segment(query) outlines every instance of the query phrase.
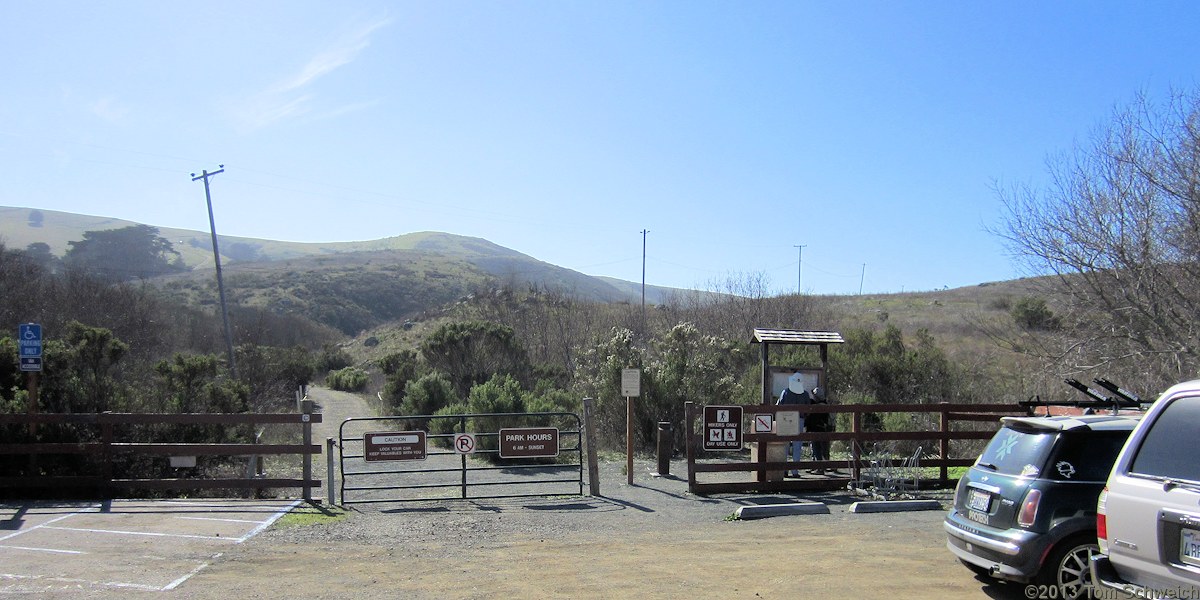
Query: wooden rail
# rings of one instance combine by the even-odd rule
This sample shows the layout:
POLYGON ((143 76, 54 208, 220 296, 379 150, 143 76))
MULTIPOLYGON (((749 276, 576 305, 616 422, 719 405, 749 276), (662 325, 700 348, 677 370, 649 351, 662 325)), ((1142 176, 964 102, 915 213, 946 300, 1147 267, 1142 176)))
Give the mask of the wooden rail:
POLYGON ((57 414, 53 413, 21 414, 0 414, 0 425, 27 425, 33 434, 39 425, 79 425, 99 428, 99 441, 81 442, 0 442, 0 455, 27 455, 33 468, 24 476, 0 476, 0 487, 12 490, 94 488, 106 497, 117 497, 121 491, 137 490, 259 489, 266 488, 302 488, 304 500, 312 500, 312 487, 320 487, 321 481, 312 478, 312 457, 322 453, 320 445, 312 443, 312 424, 322 422, 322 414, 313 412, 312 401, 303 400, 300 413, 232 414, 205 413, 183 414, 112 413, 57 414), (175 478, 135 479, 114 477, 114 460, 131 456, 239 456, 300 455, 302 459, 302 478, 268 478, 248 476, 241 478, 175 478), (143 426, 160 424, 193 426, 212 425, 232 425, 299 424, 303 441, 299 444, 210 443, 159 443, 119 441, 116 432, 119 426, 143 426), (89 455, 97 458, 99 473, 44 474, 37 467, 38 457, 48 455, 89 455))
POLYGON ((850 432, 813 433, 803 432, 798 435, 779 435, 775 433, 743 433, 743 442, 767 449, 770 445, 796 441, 842 441, 847 443, 850 456, 848 460, 808 461, 769 461, 769 451, 754 452, 750 460, 737 460, 741 453, 713 453, 732 455, 730 461, 701 463, 697 459, 702 451, 703 431, 697 431, 696 424, 703 409, 688 401, 685 406, 685 442, 687 447, 689 490, 697 494, 760 491, 833 490, 846 488, 847 484, 860 479, 863 443, 886 441, 928 441, 937 443, 937 458, 921 459, 922 467, 939 467, 939 477, 933 482, 943 487, 950 485, 948 467, 974 465, 976 456, 951 457, 951 441, 991 439, 995 431, 956 431, 950 428, 953 422, 983 422, 998 425, 1001 415, 1027 415, 1027 409, 1017 404, 949 404, 831 405, 743 405, 744 419, 748 422, 756 415, 771 414, 773 422, 776 414, 783 412, 813 413, 826 412, 835 420, 837 414, 851 414, 850 432), (921 431, 865 431, 862 416, 868 414, 903 413, 938 414, 938 429, 921 431), (767 473, 790 471, 800 469, 846 469, 849 475, 814 479, 771 478, 767 473), (755 475, 752 481, 732 482, 700 482, 696 474, 745 472, 755 475))

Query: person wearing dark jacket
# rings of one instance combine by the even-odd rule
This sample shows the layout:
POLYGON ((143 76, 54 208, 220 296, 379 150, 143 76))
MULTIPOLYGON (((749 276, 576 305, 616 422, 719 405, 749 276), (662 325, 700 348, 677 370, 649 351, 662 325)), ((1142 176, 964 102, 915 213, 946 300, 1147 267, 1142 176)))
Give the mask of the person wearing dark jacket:
MULTIPOLYGON (((788 387, 783 390, 777 404, 782 405, 811 404, 813 400, 812 395, 804 387, 803 380, 799 374, 794 374, 789 378, 788 387)), ((789 460, 795 462, 801 461, 803 442, 793 441, 788 444, 789 460)), ((805 416, 801 414, 799 425, 800 430, 805 430, 805 416)), ((793 477, 800 477, 799 471, 789 471, 787 475, 793 477)))
MULTIPOLYGON (((808 414, 804 422, 804 428, 806 432, 815 433, 825 433, 834 431, 832 415, 827 412, 815 412, 808 414)), ((823 440, 815 440, 811 442, 814 461, 829 461, 829 450, 830 442, 823 440)), ((811 391, 812 403, 816 405, 828 405, 828 403, 824 389, 820 387, 816 387, 811 391)), ((824 474, 824 468, 809 470, 809 473, 824 474)))

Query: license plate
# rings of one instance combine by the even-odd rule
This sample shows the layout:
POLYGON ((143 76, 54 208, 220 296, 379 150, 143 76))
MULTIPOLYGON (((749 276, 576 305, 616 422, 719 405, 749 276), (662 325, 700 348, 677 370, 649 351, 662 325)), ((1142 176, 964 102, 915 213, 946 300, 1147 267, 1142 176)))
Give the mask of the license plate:
POLYGON ((990 504, 991 496, 988 492, 975 489, 969 489, 967 505, 969 509, 987 512, 990 504))
POLYGON ((1187 529, 1182 529, 1180 539, 1180 561, 1186 564, 1200 566, 1200 531, 1196 531, 1187 529))
POLYGON ((967 518, 972 521, 985 525, 990 525, 989 516, 986 512, 977 511, 975 510, 967 510, 967 518))

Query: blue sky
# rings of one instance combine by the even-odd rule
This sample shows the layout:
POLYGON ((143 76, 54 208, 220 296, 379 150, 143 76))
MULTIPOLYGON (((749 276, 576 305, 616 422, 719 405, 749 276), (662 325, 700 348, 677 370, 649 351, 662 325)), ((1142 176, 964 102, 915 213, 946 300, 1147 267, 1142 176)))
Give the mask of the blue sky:
POLYGON ((368 240, 420 231, 442 231, 482 238, 581 273, 641 281, 643 229, 649 284, 707 289, 726 280, 765 277, 773 291, 822 293, 901 292, 973 285, 1025 275, 985 227, 997 225, 1002 215, 995 185, 1043 184, 1047 157, 1069 151, 1142 90, 1154 98, 1198 85, 1200 4, 1192 2, 400 2, 364 0, 353 2, 7 2, 0 45, 0 204, 109 216, 161 226, 208 230, 203 190, 188 174, 226 165, 212 186, 219 233, 299 242, 368 240))

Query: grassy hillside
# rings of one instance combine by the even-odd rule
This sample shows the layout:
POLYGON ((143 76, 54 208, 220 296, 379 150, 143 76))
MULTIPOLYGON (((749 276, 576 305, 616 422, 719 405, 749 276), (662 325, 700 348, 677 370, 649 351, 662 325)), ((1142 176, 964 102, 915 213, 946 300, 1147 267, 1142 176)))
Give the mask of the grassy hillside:
MULTIPOLYGON (((371 241, 326 243, 303 243, 220 236, 228 297, 236 306, 264 308, 275 314, 299 314, 352 335, 406 338, 405 320, 427 322, 445 313, 447 307, 470 295, 507 287, 518 291, 547 290, 566 293, 577 299, 605 303, 641 303, 641 283, 590 276, 552 265, 482 239, 434 232, 420 232, 371 241)), ((837 328, 897 326, 909 333, 927 329, 951 356, 980 365, 1000 360, 1002 352, 976 325, 980 319, 1006 319, 1009 308, 1022 297, 1039 295, 1033 280, 1017 280, 939 291, 897 294, 823 297, 818 300, 837 314, 837 328)), ((0 207, 0 238, 9 248, 23 248, 34 242, 45 242, 59 256, 86 231, 126 227, 137 224, 116 219, 23 208, 0 207)), ((194 305, 213 306, 217 298, 208 233, 160 227, 160 234, 171 242, 193 271, 157 280, 158 286, 194 305)), ((677 290, 647 285, 646 302, 658 305, 677 290)))
MULTIPOLYGON (((613 279, 594 277, 546 263, 483 239, 436 232, 419 232, 370 241, 315 243, 288 242, 220 235, 218 241, 223 265, 231 268, 240 263, 261 263, 295 260, 323 256, 400 251, 424 255, 447 268, 429 270, 451 276, 463 269, 493 277, 500 283, 523 288, 533 287, 568 292, 581 298, 604 302, 641 301, 640 285, 613 279), (466 263, 456 267, 452 263, 466 263)), ((0 238, 8 247, 19 249, 37 242, 49 244, 52 253, 61 256, 68 250, 70 242, 81 240, 86 231, 116 229, 139 224, 118 219, 27 208, 0 207, 0 238)), ((186 266, 198 270, 210 270, 213 266, 211 236, 208 232, 160 227, 159 234, 171 242, 186 266)), ((647 287, 647 300, 653 303, 659 301, 669 288, 647 287)), ((250 269, 257 272, 274 269, 292 270, 292 266, 260 265, 250 269)), ((359 264, 371 258, 351 259, 348 264, 359 264)))

